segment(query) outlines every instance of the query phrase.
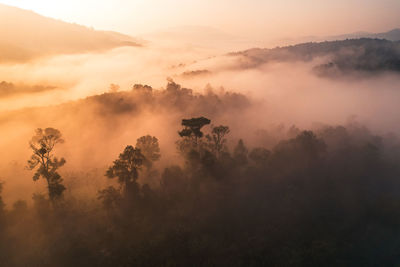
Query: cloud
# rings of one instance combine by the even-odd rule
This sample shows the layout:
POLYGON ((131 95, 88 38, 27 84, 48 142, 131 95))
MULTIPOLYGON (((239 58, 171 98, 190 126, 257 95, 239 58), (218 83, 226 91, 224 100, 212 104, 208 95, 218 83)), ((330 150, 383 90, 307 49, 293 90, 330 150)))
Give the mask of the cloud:
POLYGON ((5 98, 14 96, 22 94, 32 94, 49 91, 55 90, 58 88, 53 86, 37 85, 32 86, 26 85, 21 84, 17 85, 3 81, 1 82, 0 83, 0 98, 5 98))

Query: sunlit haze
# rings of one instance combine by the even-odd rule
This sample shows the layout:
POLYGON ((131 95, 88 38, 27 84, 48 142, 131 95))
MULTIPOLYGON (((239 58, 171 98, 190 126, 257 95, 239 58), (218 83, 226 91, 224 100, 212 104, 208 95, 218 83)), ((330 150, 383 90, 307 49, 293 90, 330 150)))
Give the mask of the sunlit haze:
POLYGON ((400 266, 400 0, 0 0, 0 267, 76 267, 85 266, 108 267, 189 267, 341 266, 352 267, 400 266))
POLYGON ((164 28, 190 25, 215 27, 232 34, 255 38, 283 38, 313 35, 323 35, 347 33, 358 31, 370 31, 375 32, 397 27, 400 22, 398 14, 400 7, 400 1, 396 0, 326 0, 322 1, 312 0, 197 0, 190 1, 178 0, 87 0, 83 1, 75 0, 33 0, 1 0, 0 3, 6 4, 32 10, 43 15, 100 29, 109 30, 114 30, 129 34, 136 35, 159 30, 164 28))

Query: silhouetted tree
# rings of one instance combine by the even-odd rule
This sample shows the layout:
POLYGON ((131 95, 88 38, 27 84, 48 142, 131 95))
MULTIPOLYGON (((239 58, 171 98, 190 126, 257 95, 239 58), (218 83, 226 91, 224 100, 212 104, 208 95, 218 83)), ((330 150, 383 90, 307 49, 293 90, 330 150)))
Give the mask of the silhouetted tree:
POLYGON ((48 199, 46 199, 45 195, 39 193, 35 193, 32 197, 33 202, 33 206, 36 211, 41 218, 42 218, 46 215, 50 208, 50 204, 48 199))
POLYGON ((193 140, 195 147, 198 143, 198 139, 203 137, 204 134, 201 130, 202 127, 211 123, 212 122, 208 119, 204 117, 199 117, 201 118, 183 119, 182 121, 182 125, 184 129, 178 133, 182 137, 186 137, 192 140, 193 140))
POLYGON ((138 139, 137 138, 136 148, 140 150, 144 157, 145 158, 143 164, 148 169, 152 168, 153 162, 154 162, 159 160, 161 156, 160 152, 159 143, 157 138, 153 136, 147 135, 148 136, 143 136, 138 139))
POLYGON ((322 155, 326 150, 326 145, 323 140, 319 139, 312 131, 303 131, 298 135, 294 138, 280 142, 274 149, 274 160, 284 168, 287 169, 288 167, 287 162, 291 162, 290 168, 300 167, 304 168, 309 167, 308 165, 316 163, 318 159, 320 159, 322 155))
MULTIPOLYGON (((186 166, 173 165, 165 168, 160 178, 160 188, 153 189, 137 180, 144 176, 140 170, 149 158, 153 161, 159 159, 158 143, 155 138, 147 136, 138 139, 137 147, 127 146, 107 172, 107 177, 119 179, 120 187, 108 187, 98 193, 98 203, 68 199, 62 212, 48 212, 51 203, 46 196, 35 193, 33 210, 23 201, 17 202, 0 217, 0 266, 267 266, 397 266, 399 262, 398 251, 400 228, 400 196, 398 192, 400 185, 400 140, 384 137, 380 138, 360 127, 352 128, 336 127, 317 132, 290 130, 288 135, 278 132, 279 138, 287 136, 276 145, 270 144, 271 152, 263 147, 256 147, 249 152, 242 139, 231 152, 222 148, 219 158, 208 145, 202 149, 192 149, 185 154, 186 166)), ((199 147, 206 143, 199 139, 199 147)))
POLYGON ((125 197, 134 197, 139 195, 139 186, 137 182, 139 176, 139 172, 145 160, 145 158, 140 149, 136 148, 132 146, 127 146, 124 151, 124 152, 120 154, 118 159, 114 161, 114 164, 107 170, 106 175, 109 178, 113 178, 118 177, 118 182, 124 187, 125 191, 125 197))
POLYGON ((98 199, 102 201, 103 206, 107 209, 112 209, 119 206, 120 202, 122 198, 120 190, 117 189, 112 186, 111 186, 107 188, 100 191, 99 191, 98 195, 98 199))
POLYGON ((233 155, 236 162, 237 163, 241 165, 246 164, 248 161, 248 150, 244 143, 242 139, 240 139, 234 149, 234 151, 233 155))
POLYGON ((183 171, 179 166, 172 166, 165 168, 160 182, 162 190, 170 197, 172 197, 176 195, 184 193, 186 191, 188 184, 188 182, 184 172, 183 171))
POLYGON ((211 145, 211 150, 215 153, 218 158, 225 147, 227 141, 225 137, 230 131, 228 126, 223 126, 221 125, 216 127, 212 127, 212 131, 211 134, 206 136, 211 145))
POLYGON ((3 182, 0 182, 0 216, 1 218, 1 214, 5 211, 4 210, 5 205, 2 198, 3 185, 3 182))
POLYGON ((3 250, 4 252, 4 247, 5 243, 3 239, 4 235, 5 227, 4 228, 5 218, 5 204, 3 201, 2 196, 3 184, 4 183, 0 182, 0 262, 4 261, 4 257, 6 257, 2 255, 3 250))
POLYGON ((249 154, 249 158, 255 162, 257 164, 262 164, 266 163, 269 158, 271 154, 271 152, 270 151, 266 149, 261 147, 256 147, 258 148, 254 148, 249 154))
POLYGON ((62 182, 63 180, 57 171, 61 167, 66 163, 64 158, 59 159, 53 155, 53 151, 56 145, 64 142, 62 135, 59 130, 53 128, 39 129, 36 130, 36 134, 32 138, 30 142, 30 146, 33 152, 31 158, 28 162, 28 168, 31 170, 37 168, 32 180, 36 181, 42 177, 47 181, 49 198, 52 202, 62 197, 65 188, 62 182))
POLYGON ((133 91, 138 93, 147 94, 151 94, 153 89, 151 86, 139 84, 135 84, 132 88, 133 91))

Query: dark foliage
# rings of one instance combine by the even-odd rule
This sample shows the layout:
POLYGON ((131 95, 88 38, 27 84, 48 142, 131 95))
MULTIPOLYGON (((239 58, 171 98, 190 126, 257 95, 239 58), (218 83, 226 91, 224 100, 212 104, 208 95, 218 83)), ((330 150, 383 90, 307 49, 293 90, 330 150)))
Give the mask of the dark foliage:
POLYGON ((4 203, 2 198, 3 184, 4 183, 0 182, 0 213, 1 215, 4 211, 5 204, 4 203))
MULTIPOLYGON (((120 154, 118 159, 114 161, 113 165, 107 170, 106 175, 109 178, 113 178, 117 177, 120 184, 124 191, 125 198, 134 199, 139 193, 139 185, 137 181, 139 177, 139 170, 141 170, 142 166, 145 161, 145 156, 142 154, 140 149, 132 146, 127 146, 124 151, 124 152, 120 154)), ((103 191, 103 194, 112 192, 114 194, 116 193, 110 187, 108 191, 103 191)), ((104 202, 108 197, 103 197, 104 202)))
MULTIPOLYGON (((400 262, 398 255, 400 240, 400 179, 400 147, 395 140, 375 136, 366 129, 357 125, 345 127, 326 127, 313 131, 299 131, 295 137, 284 140, 270 149, 259 147, 249 149, 242 139, 232 149, 222 149, 217 157, 214 150, 216 143, 213 138, 199 137, 199 147, 183 155, 186 164, 168 166, 161 173, 159 187, 139 184, 138 177, 146 172, 142 167, 145 157, 138 147, 145 143, 157 148, 154 137, 140 138, 137 147, 128 146, 106 173, 108 177, 117 177, 122 186, 133 185, 135 195, 131 199, 119 189, 108 187, 99 193, 99 202, 85 205, 66 200, 66 205, 53 210, 44 196, 35 195, 33 208, 27 207, 25 202, 16 202, 12 210, 6 211, 6 220, 0 236, 0 266, 397 266, 400 262)), ((147 157, 157 160, 161 152, 155 148, 147 157)), ((210 134, 218 132, 215 127, 210 130, 210 134)))
POLYGON ((30 160, 28 160, 28 169, 32 170, 37 169, 32 179, 35 181, 39 180, 42 176, 47 182, 49 199, 53 201, 53 202, 60 199, 65 189, 64 185, 62 184, 63 180, 58 172, 58 169, 63 166, 66 162, 64 158, 59 159, 54 156, 54 150, 56 145, 64 142, 60 131, 56 129, 50 128, 42 129, 40 128, 36 130, 36 134, 32 138, 30 145, 33 153, 30 160))
POLYGON ((240 68, 254 68, 266 63, 278 61, 310 61, 318 57, 329 57, 327 62, 315 67, 315 71, 320 75, 343 74, 351 72, 358 72, 379 73, 385 71, 389 71, 400 72, 400 42, 387 41, 389 40, 361 38, 362 39, 351 39, 340 41, 333 41, 317 43, 307 43, 284 47, 280 47, 272 49, 252 49, 242 52, 232 53, 229 55, 242 57, 246 60, 241 60, 240 68))

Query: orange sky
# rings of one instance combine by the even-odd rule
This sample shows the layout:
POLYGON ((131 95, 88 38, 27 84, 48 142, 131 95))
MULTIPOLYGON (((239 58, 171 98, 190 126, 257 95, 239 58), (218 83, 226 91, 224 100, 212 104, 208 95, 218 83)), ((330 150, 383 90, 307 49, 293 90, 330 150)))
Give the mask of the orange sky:
POLYGON ((134 35, 150 32, 165 28, 186 25, 197 25, 212 26, 232 34, 255 38, 261 35, 276 38, 296 37, 312 35, 331 35, 361 31, 368 31, 375 32, 384 31, 400 26, 400 0, 394 0, 189 0, 56 0, 0 0, 1 3, 32 10, 43 15, 81 24, 99 29, 114 30, 134 35))

